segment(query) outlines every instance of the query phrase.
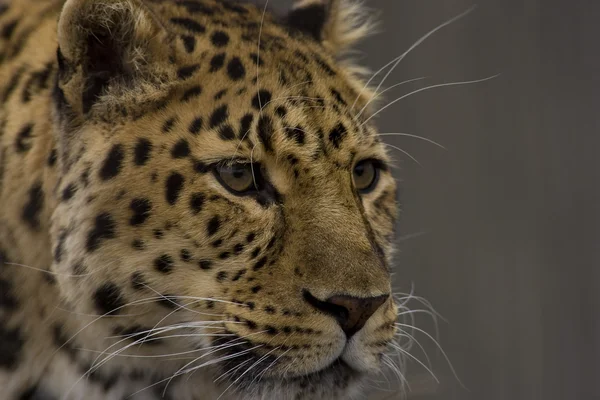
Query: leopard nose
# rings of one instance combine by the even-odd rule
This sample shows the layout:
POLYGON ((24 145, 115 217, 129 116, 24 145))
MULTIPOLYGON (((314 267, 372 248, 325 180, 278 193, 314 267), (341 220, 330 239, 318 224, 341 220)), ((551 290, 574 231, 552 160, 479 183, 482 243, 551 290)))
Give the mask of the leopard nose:
POLYGON ((345 333, 348 339, 361 330, 369 319, 386 301, 389 297, 388 294, 375 297, 370 297, 366 298, 342 295, 334 295, 323 302, 311 294, 308 290, 303 290, 304 299, 315 308, 335 318, 345 333))

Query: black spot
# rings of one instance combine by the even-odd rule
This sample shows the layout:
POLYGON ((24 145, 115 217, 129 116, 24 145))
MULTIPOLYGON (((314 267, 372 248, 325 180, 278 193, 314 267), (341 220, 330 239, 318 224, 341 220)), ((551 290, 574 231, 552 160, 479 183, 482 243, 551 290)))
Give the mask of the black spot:
POLYGON ((170 205, 174 205, 177 201, 180 195, 180 193, 183 188, 184 183, 185 179, 181 174, 174 172, 167 178, 166 185, 166 199, 170 205))
POLYGON ((181 67, 178 71, 178 75, 179 79, 183 79, 181 80, 187 79, 193 75, 200 67, 199 65, 195 64, 194 65, 184 66, 186 67, 181 67))
POLYGON ((265 327, 268 335, 277 335, 279 332, 275 327, 271 326, 267 326, 265 327))
POLYGON ((170 132, 174 125, 176 121, 176 119, 177 118, 173 117, 169 119, 163 124, 162 131, 163 133, 167 133, 170 132))
POLYGON ((212 262, 208 260, 200 260, 198 263, 199 268, 203 270, 210 270, 212 267, 212 262))
POLYGON ((172 271, 174 262, 172 257, 168 255, 164 254, 154 260, 154 266, 159 272, 164 273, 169 273, 172 271))
POLYGON ((336 73, 326 61, 319 55, 313 52, 312 56, 315 61, 327 74, 331 76, 335 76, 337 74, 336 73))
POLYGON ((27 124, 20 130, 17 136, 15 143, 15 148, 18 153, 22 153, 27 151, 31 149, 31 145, 30 141, 33 128, 33 124, 27 124))
POLYGON ((180 308, 181 308, 177 302, 177 296, 174 296, 170 294, 163 294, 161 299, 159 301, 160 305, 169 309, 174 310, 179 307, 180 308))
POLYGON ((261 252, 261 248, 259 247, 258 247, 254 249, 251 254, 251 259, 255 259, 259 254, 261 252))
POLYGON ((261 66, 265 64, 259 54, 255 53, 251 53, 250 56, 250 58, 254 65, 255 65, 261 66))
POLYGON ((72 183, 73 184, 69 184, 63 191, 62 197, 63 201, 67 201, 71 199, 74 195, 75 194, 77 189, 76 185, 72 183))
POLYGON ((202 87, 198 85, 196 85, 186 90, 183 96, 182 97, 182 102, 186 102, 193 98, 200 96, 202 92, 202 87))
POLYGON ((198 117, 194 119, 190 125, 189 128, 190 133, 197 135, 200 131, 202 129, 203 123, 203 119, 200 117, 198 117))
POLYGON ((221 239, 219 239, 215 241, 211 244, 212 246, 212 247, 216 248, 220 247, 223 243, 223 240, 221 239))
POLYGON ((282 106, 278 106, 275 110, 276 115, 280 117, 280 118, 284 118, 287 114, 287 110, 286 108, 282 106))
POLYGON ((239 254, 244 250, 244 245, 240 243, 239 243, 235 245, 233 250, 234 254, 238 255, 239 254))
POLYGON ((18 328, 10 329, 4 324, 0 324, 0 367, 8 369, 13 369, 17 366, 24 341, 18 328))
POLYGON ((222 282, 227 279, 228 276, 227 272, 223 271, 217 272, 216 279, 218 282, 222 282))
POLYGON ((246 73, 244 65, 239 57, 233 57, 229 62, 227 67, 227 71, 228 75, 233 81, 237 81, 243 79, 246 73))
POLYGON ((115 314, 120 312, 119 308, 125 304, 122 295, 121 291, 114 283, 106 282, 94 292, 94 302, 96 307, 103 315, 107 314, 110 315, 115 314))
POLYGON ((196 40, 195 37, 187 35, 182 35, 181 38, 183 42, 185 49, 188 53, 193 53, 195 49, 196 44, 196 40))
POLYGON ((235 139, 235 133, 233 129, 230 125, 225 125, 219 129, 219 137, 224 140, 231 140, 235 139))
POLYGON ((25 70, 23 67, 19 69, 18 69, 14 75, 12 76, 7 85, 2 96, 2 100, 4 101, 8 100, 11 95, 17 87, 20 80, 25 70))
POLYGON ((232 281, 237 281, 248 271, 245 269, 240 269, 232 279, 232 281))
POLYGON ((256 294, 257 293, 263 288, 259 285, 256 286, 252 287, 251 289, 252 293, 256 294))
POLYGON ((246 320, 245 322, 249 329, 253 330, 257 329, 257 324, 254 322, 250 320, 246 320))
POLYGON ((247 14, 248 10, 242 6, 238 4, 225 1, 222 4, 223 8, 227 9, 227 10, 235 12, 239 14, 247 14))
POLYGON ((190 155, 190 149, 188 141, 184 139, 182 139, 174 145, 172 149, 171 154, 173 158, 184 158, 190 155))
POLYGON ((204 26, 197 22, 189 18, 183 18, 173 17, 175 18, 171 18, 171 22, 177 25, 181 26, 190 31, 197 33, 203 33, 207 30, 204 26))
POLYGON ((96 251, 100 246, 102 241, 115 238, 115 231, 116 225, 111 215, 107 213, 101 213, 96 217, 94 227, 89 231, 86 243, 86 248, 88 252, 96 251))
POLYGON ((115 144, 111 149, 105 159, 102 167, 99 172, 99 175, 102 180, 108 180, 113 178, 117 176, 122 168, 122 164, 124 157, 124 152, 122 144, 115 144))
POLYGON ((241 119, 240 128, 240 138, 245 138, 249 135, 252 124, 254 118, 253 114, 247 114, 241 119))
POLYGON ((131 287, 135 290, 141 290, 145 288, 146 286, 145 280, 142 273, 138 271, 135 271, 131 276, 130 283, 131 281, 131 287))
POLYGON ((178 1, 176 4, 180 5, 186 8, 188 12, 192 14, 197 13, 208 15, 210 16, 214 14, 215 10, 196 0, 193 1, 188 0, 184 1, 178 1))
POLYGON ((187 262, 191 261, 192 256, 189 250, 185 249, 182 249, 180 252, 180 257, 182 261, 187 262))
POLYGON ((164 235, 164 234, 163 230, 159 229, 154 229, 153 233, 155 238, 158 239, 162 239, 164 235))
POLYGON ((229 252, 224 252, 220 254, 219 253, 219 258, 223 260, 226 259, 228 259, 231 255, 231 253, 229 252))
POLYGON ((221 53, 214 56, 213 57, 210 62, 210 72, 215 72, 219 70, 223 67, 225 61, 225 57, 226 57, 225 53, 221 53))
MULTIPOLYGON (((17 308, 19 303, 13 292, 11 288, 11 284, 7 281, 0 279, 0 310, 13 310, 17 308)), ((6 260, 4 258, 0 258, 0 267, 2 267, 2 260, 6 260)))
POLYGON ((40 214, 44 205, 44 194, 43 189, 40 182, 36 182, 30 189, 28 193, 28 200, 23 209, 21 216, 24 222, 34 229, 39 228, 40 224, 40 214))
POLYGON ((252 232, 248 234, 246 238, 247 243, 249 243, 253 242, 256 236, 257 235, 253 232, 252 232))
POLYGON ((288 137, 289 138, 296 141, 297 144, 302 145, 305 143, 305 133, 302 127, 298 126, 296 127, 287 127, 285 128, 285 132, 288 137))
POLYGON ((144 250, 145 248, 145 244, 143 240, 139 239, 134 239, 132 243, 132 247, 136 250, 144 250))
POLYGON ((264 267, 267 261, 267 257, 263 257, 258 261, 257 261, 253 267, 253 270, 256 271, 257 271, 264 267))
POLYGON ((245 304, 250 310, 254 310, 255 308, 255 303, 253 302, 246 302, 245 304))
POLYGON ((272 248, 274 246, 276 239, 276 237, 272 237, 268 244, 267 245, 266 249, 268 250, 272 248))
POLYGON ((339 148, 340 147, 341 143, 347 134, 346 127, 345 129, 344 125, 340 123, 330 132, 329 136, 329 140, 335 148, 339 148))
POLYGON ((271 119, 268 116, 264 115, 259 118, 258 124, 258 135, 264 147, 267 152, 273 152, 272 141, 273 131, 273 127, 271 119))
POLYGON ((262 89, 258 91, 258 93, 253 97, 252 102, 252 106, 257 109, 260 110, 268 103, 269 103, 272 97, 271 93, 266 90, 262 89))
POLYGON ((226 121, 229 115, 228 113, 228 109, 227 105, 222 105, 213 112, 210 118, 210 128, 213 128, 218 126, 224 122, 225 121, 226 121))
POLYGON ((220 228, 221 224, 220 218, 217 216, 213 216, 210 220, 207 225, 207 232, 208 236, 212 236, 218 232, 220 228))
POLYGON ((57 151, 56 149, 52 149, 48 157, 47 161, 47 165, 51 167, 55 166, 57 159, 57 151))
POLYGON ((293 29, 301 32, 312 37, 315 40, 320 41, 322 37, 322 33, 327 17, 327 13, 324 4, 315 4, 297 8, 292 11, 288 16, 288 25, 293 29))
POLYGON ((201 193, 194 193, 191 195, 190 202, 190 207, 192 211, 194 214, 198 214, 202 209, 204 205, 205 201, 205 196, 201 193))
POLYGON ((198 160, 194 160, 194 165, 193 167, 196 172, 199 173, 203 174, 211 171, 212 169, 213 168, 209 165, 203 162, 198 160))
POLYGON ((331 91, 332 94, 337 101, 339 103, 344 106, 347 106, 347 104, 340 93, 340 92, 335 89, 332 88, 331 91))
POLYGON ((80 180, 83 186, 86 187, 89 185, 89 180, 90 170, 91 169, 87 168, 82 173, 80 180))
POLYGON ((229 42, 229 35, 226 33, 222 31, 215 31, 211 36, 211 40, 212 44, 216 47, 222 47, 226 46, 229 42))
POLYGON ((18 23, 18 20, 14 20, 12 21, 11 21, 5 25, 3 27, 0 33, 0 37, 1 37, 6 40, 10 39, 18 23))
POLYGON ((214 95, 214 100, 219 100, 223 98, 227 92, 227 89, 224 89, 218 92, 214 95))
POLYGON ((137 226, 145 223, 150 216, 150 212, 152 208, 152 205, 149 199, 143 198, 136 198, 131 201, 130 208, 133 212, 133 215, 130 220, 130 225, 137 226))

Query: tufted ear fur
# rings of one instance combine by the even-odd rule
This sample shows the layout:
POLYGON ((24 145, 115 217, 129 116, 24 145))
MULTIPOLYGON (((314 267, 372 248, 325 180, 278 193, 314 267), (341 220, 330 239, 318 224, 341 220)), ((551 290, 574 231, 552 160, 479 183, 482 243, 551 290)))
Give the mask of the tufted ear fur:
POLYGON ((293 8, 286 18, 291 27, 310 35, 321 42, 335 54, 340 54, 373 31, 375 25, 372 19, 368 17, 362 4, 352 0, 295 0, 293 8))
POLYGON ((67 0, 60 16, 58 27, 58 44, 59 84, 63 95, 71 110, 76 114, 86 115, 96 103, 112 94, 121 97, 146 87, 152 87, 168 81, 168 70, 166 60, 152 59, 158 52, 152 50, 160 36, 166 33, 141 0, 67 0))
MULTIPOLYGON (((359 0, 291 0, 285 1, 271 0, 267 3, 271 11, 282 18, 291 29, 301 32, 321 42, 334 54, 340 54, 347 50, 358 41, 372 33, 376 25, 359 0)), ((266 4, 268 0, 246 0, 262 7, 266 4)))

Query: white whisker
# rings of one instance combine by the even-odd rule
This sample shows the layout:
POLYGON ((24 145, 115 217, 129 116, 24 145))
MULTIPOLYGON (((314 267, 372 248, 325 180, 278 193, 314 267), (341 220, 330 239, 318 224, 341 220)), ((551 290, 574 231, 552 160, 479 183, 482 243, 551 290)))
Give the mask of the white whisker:
POLYGON ((391 106, 400 101, 417 93, 437 88, 452 86, 468 85, 473 84, 484 82, 496 78, 501 74, 495 74, 495 75, 480 79, 467 81, 452 82, 440 84, 433 85, 418 89, 400 97, 389 103, 374 113, 361 124, 361 126, 364 125, 373 118, 391 106))
POLYGON ((384 143, 384 145, 395 149, 401 152, 407 156, 420 166, 421 166, 420 162, 408 152, 396 146, 392 145, 388 143, 384 143))
POLYGON ((405 133, 379 133, 378 136, 396 136, 409 137, 419 139, 428 142, 441 148, 445 150, 448 150, 444 146, 430 139, 423 137, 411 134, 405 133))

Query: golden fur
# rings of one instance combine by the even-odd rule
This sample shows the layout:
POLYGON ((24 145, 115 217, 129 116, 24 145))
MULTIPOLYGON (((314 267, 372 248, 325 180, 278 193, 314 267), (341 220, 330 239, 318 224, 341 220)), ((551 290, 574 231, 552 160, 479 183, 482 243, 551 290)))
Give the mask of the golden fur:
POLYGON ((379 184, 370 192, 361 195, 353 188, 352 171, 358 160, 376 159, 384 166, 388 159, 367 114, 355 116, 371 98, 352 65, 339 59, 349 47, 369 31, 358 5, 344 0, 298 2, 295 11, 322 4, 327 14, 316 38, 291 28, 280 18, 244 2, 140 0, 14 0, 0 12, 0 343, 0 399, 14 399, 36 394, 49 398, 106 399, 135 398, 161 398, 167 378, 204 363, 206 368, 174 378, 165 394, 177 399, 216 399, 225 390, 230 398, 317 399, 345 399, 358 392, 360 374, 380 371, 380 358, 395 333, 396 306, 391 296, 389 264, 396 212, 395 183, 388 169, 382 168, 379 184), (234 159, 261 165, 273 190, 256 198, 231 194, 211 173, 212 164, 234 159), (309 303, 307 292, 315 302, 338 296, 387 299, 348 342, 336 319, 309 303), (226 354, 224 348, 211 354, 205 349, 232 339, 240 356, 209 365, 226 354), (338 357, 347 367, 331 366, 338 357))

